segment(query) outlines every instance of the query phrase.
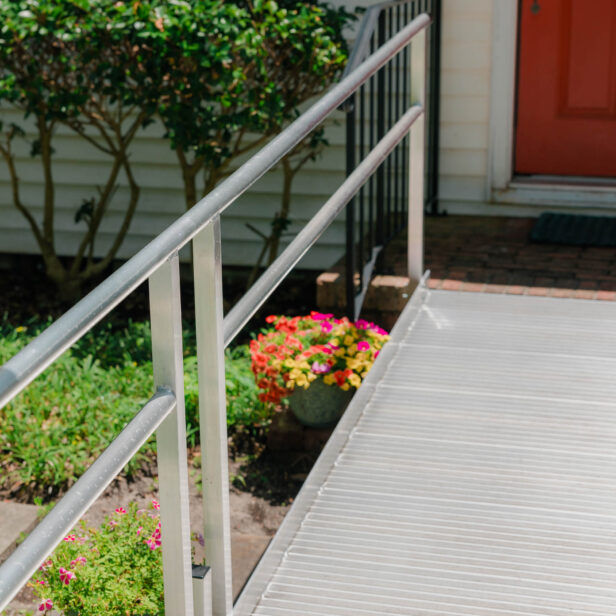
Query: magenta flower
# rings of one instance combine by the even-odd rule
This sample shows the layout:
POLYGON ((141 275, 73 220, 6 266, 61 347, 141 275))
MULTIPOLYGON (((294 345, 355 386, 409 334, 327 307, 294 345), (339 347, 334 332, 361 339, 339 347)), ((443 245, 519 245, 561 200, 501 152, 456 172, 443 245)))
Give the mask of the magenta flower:
POLYGON ((140 535, 143 528, 144 527, 140 526, 137 531, 137 536, 139 536, 140 535))
POLYGON ((312 312, 311 314, 311 318, 315 321, 322 321, 333 317, 333 314, 327 314, 316 312, 312 312))
POLYGON ((80 556, 70 562, 70 566, 72 567, 76 566, 74 565, 84 564, 87 562, 86 558, 82 556, 80 556))
POLYGON ((44 612, 53 608, 53 603, 51 599, 44 599, 41 603, 38 608, 38 611, 44 612))
POLYGON ((372 324, 362 319, 358 319, 355 323, 356 328, 361 329, 368 329, 372 324))
POLYGON ((323 374, 328 372, 331 370, 331 366, 329 364, 325 363, 322 364, 316 361, 312 364, 311 369, 315 374, 323 374))
POLYGON ((120 507, 115 509, 115 513, 122 515, 127 513, 126 510, 122 507, 120 507))
POLYGON ((51 559, 49 559, 41 564, 39 568, 40 571, 44 571, 50 568, 51 568, 52 564, 53 564, 51 559))
POLYGON ((158 501, 154 500, 152 500, 152 505, 153 509, 158 510, 160 510, 160 505, 158 501))
POLYGON ((68 536, 64 537, 63 541, 69 542, 73 542, 76 540, 76 536, 73 534, 69 535, 66 535, 68 536))
POLYGON ((370 345, 368 342, 364 341, 360 341, 357 345, 358 351, 367 351, 370 349, 370 345))
POLYGON ((325 346, 324 348, 323 346, 322 352, 328 355, 330 355, 333 353, 332 349, 327 346, 325 346))
POLYGON ((47 581, 43 580, 36 580, 35 583, 36 584, 43 586, 47 585, 48 583, 47 581))
POLYGON ((59 569, 59 573, 60 579, 65 585, 69 585, 70 581, 75 577, 75 573, 66 569, 62 567, 59 569))
POLYGON ((375 359, 377 358, 380 352, 381 351, 376 351, 374 355, 375 359))
POLYGON ((329 321, 321 321, 321 331, 326 334, 330 334, 328 333, 331 332, 334 327, 329 321))

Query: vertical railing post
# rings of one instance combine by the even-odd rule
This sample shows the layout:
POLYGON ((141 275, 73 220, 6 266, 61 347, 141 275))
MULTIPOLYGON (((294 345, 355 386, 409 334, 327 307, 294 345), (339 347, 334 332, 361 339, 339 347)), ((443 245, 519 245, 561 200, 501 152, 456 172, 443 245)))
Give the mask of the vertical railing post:
POLYGON ((416 284, 421 280, 423 273, 423 260, 424 184, 425 129, 426 77, 426 33, 425 29, 415 35, 411 42, 411 60, 410 64, 411 94, 411 102, 422 106, 424 112, 415 122, 410 130, 409 161, 409 196, 408 219, 408 274, 411 282, 416 284))
POLYGON ((230 535, 228 462, 224 360, 222 282, 220 219, 216 218, 203 229, 193 240, 193 252, 199 391, 200 432, 204 517, 204 531, 206 558, 212 574, 212 612, 214 616, 227 616, 232 610, 231 556, 230 535))
POLYGON ((176 252, 150 276, 149 287, 154 383, 156 387, 166 387, 173 391, 177 399, 176 407, 156 431, 161 522, 165 612, 166 616, 192 616, 193 609, 188 477, 186 446, 186 432, 184 400, 182 333, 178 256, 176 252))

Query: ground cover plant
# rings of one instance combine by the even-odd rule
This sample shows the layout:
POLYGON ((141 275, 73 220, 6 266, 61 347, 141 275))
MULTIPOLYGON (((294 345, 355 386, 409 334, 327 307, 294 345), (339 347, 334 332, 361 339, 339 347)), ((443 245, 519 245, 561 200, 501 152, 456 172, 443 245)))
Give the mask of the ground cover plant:
POLYGON ((30 583, 39 599, 38 612, 44 614, 50 614, 52 610, 61 610, 66 615, 97 616, 104 614, 148 614, 152 616, 164 613, 164 604, 161 545, 161 531, 158 502, 154 500, 146 509, 141 509, 134 503, 118 508, 97 528, 89 526, 83 521, 63 539, 52 554, 41 566, 30 583))
MULTIPOLYGON (((62 492, 74 482, 135 414, 153 393, 149 322, 141 322, 118 328, 107 322, 89 333, 13 401, 0 410, 0 496, 31 502, 36 496, 47 500, 62 492)), ((252 377, 248 348, 240 346, 226 351, 228 419, 230 433, 237 429, 257 430, 268 423, 273 410, 258 399, 258 390, 252 377)), ((185 384, 188 445, 195 446, 198 442, 198 399, 194 333, 185 326, 185 384)), ((5 321, 0 321, 0 365, 6 361, 23 347, 45 325, 35 321, 16 328, 5 321)), ((154 458, 154 441, 152 437, 124 469, 129 478, 139 471, 148 469, 154 458)))

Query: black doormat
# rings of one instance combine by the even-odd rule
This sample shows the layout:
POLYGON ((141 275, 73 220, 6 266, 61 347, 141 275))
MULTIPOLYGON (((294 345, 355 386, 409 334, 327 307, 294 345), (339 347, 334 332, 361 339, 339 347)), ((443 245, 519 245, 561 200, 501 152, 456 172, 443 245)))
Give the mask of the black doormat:
POLYGON ((564 244, 582 246, 605 247, 616 247, 616 217, 605 217, 548 213, 544 213, 538 219, 531 231, 530 238, 533 242, 541 243, 564 244))

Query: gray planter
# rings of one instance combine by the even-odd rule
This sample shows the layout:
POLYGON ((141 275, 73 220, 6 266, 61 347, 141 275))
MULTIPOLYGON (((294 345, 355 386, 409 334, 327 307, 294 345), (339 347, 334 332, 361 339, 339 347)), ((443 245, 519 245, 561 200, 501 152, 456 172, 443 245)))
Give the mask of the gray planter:
POLYGON ((341 416, 353 395, 355 390, 344 391, 336 385, 326 385, 320 378, 311 383, 307 390, 297 386, 289 398, 289 406, 292 412, 303 425, 315 428, 324 428, 334 426, 341 416))

